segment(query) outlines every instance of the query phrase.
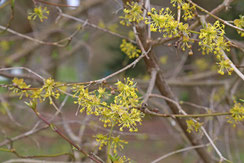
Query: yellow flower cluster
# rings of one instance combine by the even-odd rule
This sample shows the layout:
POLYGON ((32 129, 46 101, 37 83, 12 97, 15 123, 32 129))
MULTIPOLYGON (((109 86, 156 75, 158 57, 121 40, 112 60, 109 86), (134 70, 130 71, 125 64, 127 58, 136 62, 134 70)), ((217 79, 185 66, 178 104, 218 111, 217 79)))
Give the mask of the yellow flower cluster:
POLYGON ((137 123, 141 123, 143 115, 142 112, 135 108, 141 105, 141 103, 137 94, 137 90, 135 87, 135 83, 128 78, 125 80, 125 84, 120 81, 116 82, 117 90, 118 94, 114 97, 114 101, 110 103, 104 100, 106 94, 106 98, 112 97, 111 94, 105 93, 105 89, 100 88, 97 90, 89 92, 88 89, 83 86, 78 86, 73 88, 75 92, 74 97, 77 96, 77 101, 74 102, 78 104, 82 107, 80 111, 83 112, 85 109, 87 114, 92 114, 100 117, 100 121, 104 122, 104 127, 111 127, 116 125, 119 126, 121 131, 123 131, 123 128, 128 128, 132 132, 137 131, 137 123))
POLYGON ((119 22, 123 25, 125 25, 129 26, 133 23, 140 23, 143 19, 142 12, 143 14, 142 7, 136 2, 130 2, 132 3, 127 2, 127 8, 126 8, 122 11, 124 11, 124 16, 120 16, 121 19, 123 19, 119 22))
POLYGON ((120 93, 115 97, 114 102, 116 104, 120 105, 124 105, 124 107, 137 107, 139 102, 137 93, 138 91, 136 87, 136 84, 132 81, 134 80, 130 80, 130 78, 128 78, 124 80, 126 83, 119 81, 114 85, 116 85, 118 90, 120 93))
POLYGON ((23 79, 14 78, 12 81, 13 85, 15 86, 9 89, 13 91, 13 93, 19 94, 20 96, 20 100, 23 96, 24 94, 27 98, 29 96, 28 94, 28 90, 25 89, 30 88, 30 85, 27 85, 24 81, 23 79))
MULTIPOLYGON (((106 89, 100 86, 97 90, 91 91, 83 85, 76 85, 72 87, 73 93, 74 91, 73 97, 77 100, 73 101, 81 107, 80 112, 86 111, 89 116, 91 114, 99 117, 99 120, 104 123, 104 127, 111 127, 111 131, 117 125, 122 132, 124 128, 127 128, 130 132, 134 132, 138 131, 137 125, 141 123, 144 114, 137 108, 141 106, 141 102, 137 94, 138 90, 137 91, 136 85, 131 79, 127 78, 124 82, 119 81, 114 85, 117 87, 112 89, 115 91, 113 94, 107 93, 106 89)), ((53 98, 59 99, 60 94, 60 90, 64 85, 58 82, 56 82, 51 78, 45 80, 44 85, 40 88, 31 88, 31 86, 26 84, 23 79, 14 78, 12 82, 13 82, 13 86, 11 88, 13 92, 22 95, 26 94, 26 97, 30 97, 30 101, 25 103, 36 112, 37 101, 42 102, 48 97, 51 105, 53 102, 53 98)), ((111 145, 115 154, 118 148, 123 148, 123 144, 126 144, 127 142, 120 139, 119 136, 115 137, 100 134, 95 137, 100 144, 100 148, 105 145, 111 145)))
POLYGON ((139 55, 141 52, 141 50, 137 49, 137 47, 132 44, 133 43, 127 42, 124 38, 122 41, 122 44, 120 45, 121 51, 125 53, 130 59, 139 57, 139 55))
POLYGON ((191 19, 195 16, 194 12, 196 9, 196 7, 191 5, 190 3, 186 3, 185 1, 181 0, 171 0, 171 2, 174 8, 175 7, 177 6, 177 8, 182 10, 183 12, 182 18, 183 17, 185 21, 189 19, 191 19))
POLYGON ((53 102, 52 97, 55 97, 53 98, 58 99, 60 95, 59 90, 58 91, 57 87, 59 83, 57 83, 51 78, 49 78, 45 80, 44 84, 40 90, 36 92, 35 93, 44 92, 42 96, 44 101, 47 98, 49 98, 50 104, 54 103, 53 102))
MULTIPOLYGON (((182 44, 181 48, 184 50, 187 48, 191 48, 190 42, 194 42, 189 37, 190 33, 188 29, 188 24, 185 24, 176 20, 175 20, 174 16, 169 8, 163 8, 159 11, 158 11, 154 8, 153 7, 149 13, 148 11, 148 17, 144 19, 143 20, 142 14, 143 14, 141 6, 134 2, 133 1, 130 5, 128 2, 128 8, 124 9, 124 12, 125 16, 119 17, 123 19, 121 22, 124 25, 129 25, 133 22, 138 23, 142 21, 143 21, 147 24, 150 24, 150 30, 153 32, 159 32, 163 33, 163 37, 177 37, 182 36, 183 38, 182 40, 181 38, 182 44)), ((122 51, 126 53, 130 58, 138 57, 138 53, 140 53, 141 52, 134 47, 132 43, 127 43, 125 39, 123 41, 120 47, 121 47, 122 51)), ((180 3, 184 12, 183 16, 185 20, 186 19, 193 18, 194 14, 192 12, 195 8, 195 7, 177 0, 171 3, 180 3)))
POLYGON ((10 88, 12 89, 14 93, 20 93, 20 98, 25 94, 26 97, 30 97, 30 98, 32 102, 37 102, 35 101, 39 100, 39 102, 45 101, 46 98, 48 98, 50 102, 51 105, 53 102, 52 98, 58 99, 60 95, 58 88, 58 87, 60 83, 55 82, 54 80, 50 78, 45 80, 44 83, 44 85, 40 88, 30 88, 30 85, 27 85, 24 81, 23 79, 14 78, 12 81, 14 86, 14 87, 10 88))
POLYGON ((202 54, 208 54, 213 52, 215 54, 218 61, 217 63, 218 67, 218 73, 221 73, 219 74, 224 75, 224 70, 226 70, 230 76, 233 71, 233 69, 230 64, 230 61, 225 59, 223 56, 224 51, 230 51, 229 44, 224 38, 224 34, 225 34, 224 30, 224 26, 222 23, 221 25, 219 21, 217 21, 213 24, 215 25, 211 25, 210 23, 207 24, 205 28, 200 30, 199 40, 200 38, 201 42, 200 40, 199 44, 200 45, 202 50, 202 54))
POLYGON ((128 142, 120 139, 120 136, 116 136, 118 137, 111 137, 111 143, 112 141, 111 145, 114 153, 117 153, 117 149, 122 149, 125 147, 122 145, 127 144, 128 144, 128 142))
POLYGON ((181 8, 183 12, 182 18, 183 17, 185 21, 189 19, 191 19, 195 16, 194 12, 196 9, 196 7, 195 6, 191 6, 190 3, 183 3, 181 7, 181 8))
MULTIPOLYGON (((115 126, 118 126, 121 132, 126 127, 130 132, 134 132, 138 131, 137 125, 140 124, 144 115, 137 107, 141 106, 141 103, 137 94, 137 90, 136 85, 131 79, 127 78, 124 82, 119 81, 114 85, 116 86, 115 93, 111 94, 107 93, 105 88, 99 88, 98 90, 90 91, 85 86, 81 85, 76 86, 72 88, 74 91, 74 96, 77 100, 74 102, 81 107, 80 112, 86 111, 88 115, 92 114, 99 117, 99 120, 104 123, 104 127, 111 127, 111 133, 107 135, 100 134, 96 135, 96 141, 100 144, 98 149, 102 149, 103 146, 108 146, 108 148, 113 150, 113 153, 117 154, 117 149, 123 149, 123 145, 128 143, 125 140, 121 140, 119 136, 115 137, 112 136, 112 131, 115 126)), ((117 160, 121 159, 119 156, 117 160)))
POLYGON ((211 25, 210 23, 207 24, 205 28, 201 29, 200 32, 199 39, 201 40, 199 43, 200 47, 201 45, 202 53, 204 54, 208 54, 212 52, 216 53, 214 54, 218 54, 220 53, 220 49, 224 48, 225 50, 227 45, 224 40, 224 39, 220 38, 225 34, 224 29, 224 25, 219 23, 219 21, 217 21, 213 24, 215 25, 211 25), (222 45, 222 47, 217 46, 219 45, 222 45))
POLYGON ((190 120, 186 120, 187 125, 188 129, 187 127, 187 132, 191 133, 193 131, 198 132, 203 123, 198 122, 193 120, 194 119, 188 119, 190 120))
MULTIPOLYGON (((128 2, 128 8, 124 9, 125 16, 120 18, 125 19, 121 22, 130 22, 126 25, 128 25, 132 22, 136 22, 138 23, 144 20, 145 24, 149 24, 151 32, 159 32, 163 34, 163 37, 179 37, 179 46, 184 52, 186 49, 190 49, 189 55, 192 55, 193 53, 191 49, 194 41, 190 36, 192 32, 193 33, 199 34, 199 45, 201 49, 203 55, 211 53, 215 54, 217 59, 218 71, 223 76, 226 69, 229 75, 232 73, 233 69, 230 64, 230 61, 224 59, 223 54, 226 51, 230 51, 229 42, 224 37, 225 32, 224 29, 225 26, 218 21, 216 21, 213 25, 209 23, 205 25, 203 29, 200 29, 200 32, 193 31, 188 29, 189 25, 186 23, 178 22, 174 17, 171 10, 168 8, 163 8, 158 11, 153 7, 150 12, 147 13, 148 17, 143 20, 142 13, 142 8, 136 3, 132 2, 130 5, 128 2)), ((174 7, 178 6, 177 7, 183 11, 183 16, 184 20, 191 19, 195 16, 193 12, 197 9, 195 6, 185 2, 184 0, 170 0, 174 7)), ((134 45, 123 40, 120 46, 121 50, 130 58, 134 58, 139 56, 140 50, 136 49, 134 45)), ((237 27, 244 28, 244 16, 241 16, 240 19, 236 19, 234 23, 237 27)))
MULTIPOLYGON (((149 19, 148 17, 145 21, 146 24, 150 24, 150 30, 154 32, 159 32, 163 33, 163 37, 174 37, 182 35, 186 37, 185 38, 187 37, 187 41, 191 40, 189 38, 188 40, 190 32, 188 30, 188 24, 183 24, 182 22, 178 22, 174 17, 172 14, 172 11, 168 8, 164 9, 163 7, 160 11, 158 11, 154 8, 152 8, 151 12, 148 12, 149 19)), ((186 42, 186 39, 185 40, 186 42)))
POLYGON ((158 13, 154 7, 153 9, 152 7, 151 12, 148 12, 148 16, 150 16, 150 18, 146 19, 145 23, 148 24, 150 24, 150 30, 154 32, 160 32, 164 33, 163 36, 164 37, 172 37, 179 34, 178 33, 177 27, 178 29, 178 23, 175 19, 172 14, 172 11, 168 8, 164 9, 163 7, 158 13))
POLYGON ((230 75, 231 75, 233 71, 233 69, 230 64, 230 61, 228 59, 224 59, 223 56, 219 55, 218 56, 217 58, 221 57, 220 58, 218 63, 217 61, 218 69, 218 73, 222 75, 224 75, 224 71, 226 70, 229 76, 230 75))
POLYGON ((191 43, 195 42, 187 35, 186 36, 184 35, 182 36, 181 44, 181 48, 184 52, 186 49, 186 48, 189 49, 193 48, 192 47, 191 43))
POLYGON ((99 97, 102 97, 103 92, 99 91, 99 96, 96 96, 96 91, 90 92, 89 91, 87 87, 86 89, 84 85, 77 85, 79 86, 75 86, 71 89, 73 89, 75 93, 73 96, 73 97, 77 97, 77 101, 73 102, 76 104, 80 104, 78 105, 82 107, 80 111, 80 112, 84 112, 82 111, 86 110, 87 115, 93 114, 97 116, 100 114, 102 108, 101 107, 102 104, 105 105, 106 105, 106 103, 102 103, 101 100, 99 97))
MULTIPOLYGON (((244 16, 240 16, 240 19, 236 19, 234 20, 234 24, 238 27, 244 29, 244 16)), ((238 31, 238 33, 242 36, 240 37, 244 37, 244 32, 238 31)))
POLYGON ((40 5, 39 7, 35 7, 33 12, 29 12, 28 15, 28 20, 34 20, 38 17, 39 18, 42 23, 44 19, 48 19, 47 15, 49 15, 49 10, 47 10, 47 7, 42 8, 40 5))
POLYGON ((95 137, 97 142, 99 143, 99 150, 101 150, 103 146, 107 146, 108 142, 108 137, 105 135, 101 134, 97 134, 95 137))
POLYGON ((244 120, 244 105, 243 105, 239 103, 235 102, 235 104, 230 110, 231 116, 226 118, 230 119, 227 121, 232 124, 233 124, 234 128, 235 127, 237 123, 244 120))
POLYGON ((113 153, 117 153, 118 148, 119 149, 123 149, 124 148, 124 144, 126 144, 129 142, 120 139, 120 136, 112 137, 107 136, 109 135, 97 134, 95 137, 97 142, 99 143, 99 150, 100 150, 105 146, 107 146, 111 141, 111 147, 113 148, 111 148, 113 151, 113 153))

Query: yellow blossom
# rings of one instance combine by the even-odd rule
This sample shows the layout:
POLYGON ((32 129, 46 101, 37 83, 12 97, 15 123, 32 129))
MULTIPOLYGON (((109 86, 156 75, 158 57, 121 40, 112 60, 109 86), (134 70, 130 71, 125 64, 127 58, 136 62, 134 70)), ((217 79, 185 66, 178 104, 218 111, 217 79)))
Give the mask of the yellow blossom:
POLYGON ((123 19, 119 22, 123 25, 125 25, 129 26, 133 23, 140 23, 143 19, 142 13, 143 14, 142 8, 137 2, 133 2, 129 3, 128 1, 127 5, 128 7, 123 10, 124 12, 124 16, 120 16, 121 19, 123 19))
POLYGON ((28 15, 28 20, 34 20, 38 17, 39 18, 42 23, 43 21, 43 19, 48 19, 47 15, 49 15, 49 10, 47 10, 47 7, 42 8, 40 5, 39 7, 35 7, 33 12, 29 12, 28 15))
POLYGON ((203 123, 197 122, 195 119, 195 121, 192 119, 188 119, 190 120, 186 120, 187 126, 188 127, 187 130, 190 134, 192 131, 198 132, 203 123))

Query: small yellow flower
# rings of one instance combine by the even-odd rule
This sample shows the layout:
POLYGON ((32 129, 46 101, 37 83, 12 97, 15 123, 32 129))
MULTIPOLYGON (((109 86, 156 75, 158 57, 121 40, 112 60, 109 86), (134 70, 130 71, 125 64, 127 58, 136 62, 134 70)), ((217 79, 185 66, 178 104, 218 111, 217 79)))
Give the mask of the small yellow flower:
POLYGON ((58 89, 56 88, 58 84, 51 78, 49 78, 45 80, 44 84, 40 90, 42 94, 41 96, 43 97, 43 101, 47 98, 49 98, 50 104, 53 104, 52 96, 53 97, 57 99, 59 98, 60 94, 58 89))
POLYGON ((12 82, 14 86, 15 87, 10 88, 13 92, 14 93, 19 94, 20 96, 20 100, 24 94, 27 98, 29 95, 29 94, 28 90, 25 89, 30 88, 30 85, 27 85, 24 81, 24 79, 22 79, 14 78, 12 81, 12 82))
POLYGON ((40 5, 39 7, 35 7, 33 12, 29 12, 28 15, 28 20, 34 20, 38 17, 39 18, 42 23, 43 21, 43 19, 48 19, 47 15, 49 15, 49 10, 47 10, 47 7, 42 8, 40 5))
POLYGON ((191 119, 187 120, 186 119, 187 127, 188 127, 187 130, 190 134, 192 131, 198 132, 200 128, 203 124, 203 123, 198 122, 191 119))
POLYGON ((196 7, 195 6, 191 6, 190 3, 183 3, 181 7, 182 11, 183 9, 183 13, 182 17, 183 17, 185 21, 189 19, 191 19, 195 16, 194 12, 196 9, 196 7))

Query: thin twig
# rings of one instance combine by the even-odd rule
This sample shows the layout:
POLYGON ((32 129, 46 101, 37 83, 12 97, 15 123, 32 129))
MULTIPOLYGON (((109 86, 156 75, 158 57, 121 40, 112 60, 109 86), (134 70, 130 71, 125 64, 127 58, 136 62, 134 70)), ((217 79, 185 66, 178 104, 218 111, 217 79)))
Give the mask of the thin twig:
POLYGON ((0 95, 0 100, 2 104, 3 107, 7 113, 8 116, 10 120, 16 124, 17 126, 22 127, 23 127, 20 123, 16 121, 9 109, 7 105, 8 104, 6 100, 1 96, 0 95))
POLYGON ((231 113, 230 112, 214 113, 198 114, 185 114, 187 115, 181 114, 162 114, 151 111, 149 109, 145 109, 144 113, 145 112, 147 114, 148 114, 159 117, 163 117, 168 118, 166 117, 173 118, 193 118, 208 117, 220 116, 224 116, 231 115, 231 113))
POLYGON ((102 163, 102 162, 93 156, 89 154, 82 149, 77 145, 74 143, 66 136, 55 126, 46 120, 39 112, 35 112, 35 113, 39 119, 40 119, 46 124, 52 128, 54 132, 55 132, 70 144, 80 152, 85 155, 85 156, 98 163, 102 163))
POLYGON ((6 145, 10 143, 24 138, 39 132, 43 130, 48 128, 50 126, 44 126, 37 129, 36 127, 39 125, 39 122, 37 122, 32 129, 24 133, 19 135, 12 138, 7 139, 1 142, 0 143, 0 147, 6 145))
MULTIPOLYGON (((134 25, 133 29, 136 39, 137 43, 139 46, 143 54, 144 53, 145 55, 146 51, 142 43, 142 42, 139 37, 138 34, 136 27, 134 25)), ((146 55, 147 59, 149 59, 148 55, 146 55)))
POLYGON ((157 71, 156 69, 152 69, 151 73, 151 77, 148 88, 143 100, 143 103, 147 103, 147 102, 149 98, 150 94, 152 94, 153 89, 155 84, 156 79, 157 71))
POLYGON ((52 154, 40 155, 24 156, 20 154, 15 150, 17 149, 11 148, 13 149, 0 148, 0 151, 5 152, 13 153, 15 155, 19 158, 44 158, 53 157, 57 157, 65 155, 70 155, 68 156, 75 157, 70 153, 65 152, 63 153, 52 154))
POLYGON ((151 49, 150 49, 146 52, 141 54, 138 58, 128 65, 121 69, 103 78, 98 80, 92 81, 97 83, 101 82, 100 83, 107 80, 108 79, 113 77, 114 76, 118 75, 118 74, 123 72, 128 69, 135 66, 137 63, 149 53, 151 49))
POLYGON ((45 79, 40 75, 30 69, 26 67, 11 67, 9 68, 0 68, 0 71, 5 71, 17 69, 22 69, 28 71, 28 72, 33 74, 41 79, 43 80, 41 81, 45 81, 45 79))
POLYGON ((200 9, 202 11, 208 14, 212 17, 218 20, 224 24, 237 30, 244 32, 244 29, 238 27, 229 23, 229 22, 224 20, 217 16, 216 16, 210 12, 198 5, 190 0, 185 0, 188 2, 200 9))
POLYGON ((137 43, 135 41, 128 38, 124 36, 117 33, 111 31, 104 28, 102 28, 98 26, 87 21, 83 20, 79 18, 76 18, 76 17, 63 13, 60 9, 59 12, 60 10, 60 15, 63 17, 71 19, 86 25, 91 26, 91 27, 102 31, 110 34, 121 38, 124 39, 125 39, 133 43, 137 43))
POLYGON ((68 36, 68 37, 56 42, 49 42, 36 39, 27 35, 22 34, 13 30, 8 28, 7 30, 6 27, 0 25, 0 29, 3 30, 9 31, 8 32, 18 36, 29 40, 32 41, 36 42, 40 44, 49 45, 61 47, 63 47, 67 46, 67 45, 70 41, 74 35, 76 35, 80 29, 78 29, 71 34, 71 36, 68 36), (64 44, 59 44, 63 42, 68 42, 64 44))
MULTIPOLYGON (((42 160, 27 159, 13 159, 9 160, 2 163, 43 163, 44 161, 42 160)), ((56 161, 46 161, 45 162, 46 163, 70 163, 70 162, 56 161)))
POLYGON ((163 159, 167 159, 166 158, 175 154, 191 150, 198 148, 202 148, 207 146, 210 144, 204 144, 202 145, 192 146, 177 150, 164 155, 158 158, 151 162, 152 163, 156 163, 163 160, 163 159))

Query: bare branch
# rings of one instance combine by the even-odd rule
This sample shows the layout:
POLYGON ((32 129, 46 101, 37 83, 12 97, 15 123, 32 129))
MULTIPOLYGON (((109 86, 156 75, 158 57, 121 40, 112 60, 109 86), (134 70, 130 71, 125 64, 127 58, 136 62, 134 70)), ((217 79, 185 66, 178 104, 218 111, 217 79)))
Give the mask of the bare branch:
POLYGON ((39 43, 39 44, 50 45, 61 47, 63 47, 67 46, 67 45, 73 37, 77 34, 80 29, 78 29, 69 36, 68 37, 56 42, 48 42, 36 39, 27 35, 22 34, 13 30, 8 28, 6 30, 6 27, 0 25, 0 29, 3 30, 5 30, 13 34, 26 39, 32 41, 39 43), (68 42, 64 44, 59 44, 64 42, 68 42))
POLYGON ((0 71, 5 71, 17 69, 22 69, 27 71, 28 72, 33 74, 41 79, 42 79, 42 81, 46 80, 40 75, 30 69, 26 67, 11 67, 9 68, 0 68, 0 71))
POLYGON ((158 158, 151 162, 152 163, 156 163, 163 160, 164 159, 166 159, 168 157, 178 153, 184 152, 198 148, 201 148, 206 147, 210 144, 204 144, 202 145, 192 146, 177 150, 164 155, 158 158))
POLYGON ((90 26, 95 29, 97 29, 110 34, 114 36, 121 37, 119 38, 125 39, 133 43, 135 43, 135 41, 128 38, 124 36, 117 33, 111 31, 104 28, 102 28, 94 24, 90 23, 86 20, 86 21, 79 18, 77 18, 73 16, 63 13, 62 10, 59 9, 60 15, 63 17, 71 19, 81 23, 84 25, 86 25, 90 26))
POLYGON ((157 70, 153 69, 152 69, 151 73, 151 77, 148 88, 143 100, 143 103, 147 103, 147 102, 149 98, 150 94, 152 94, 153 89, 155 84, 157 72, 157 70))

